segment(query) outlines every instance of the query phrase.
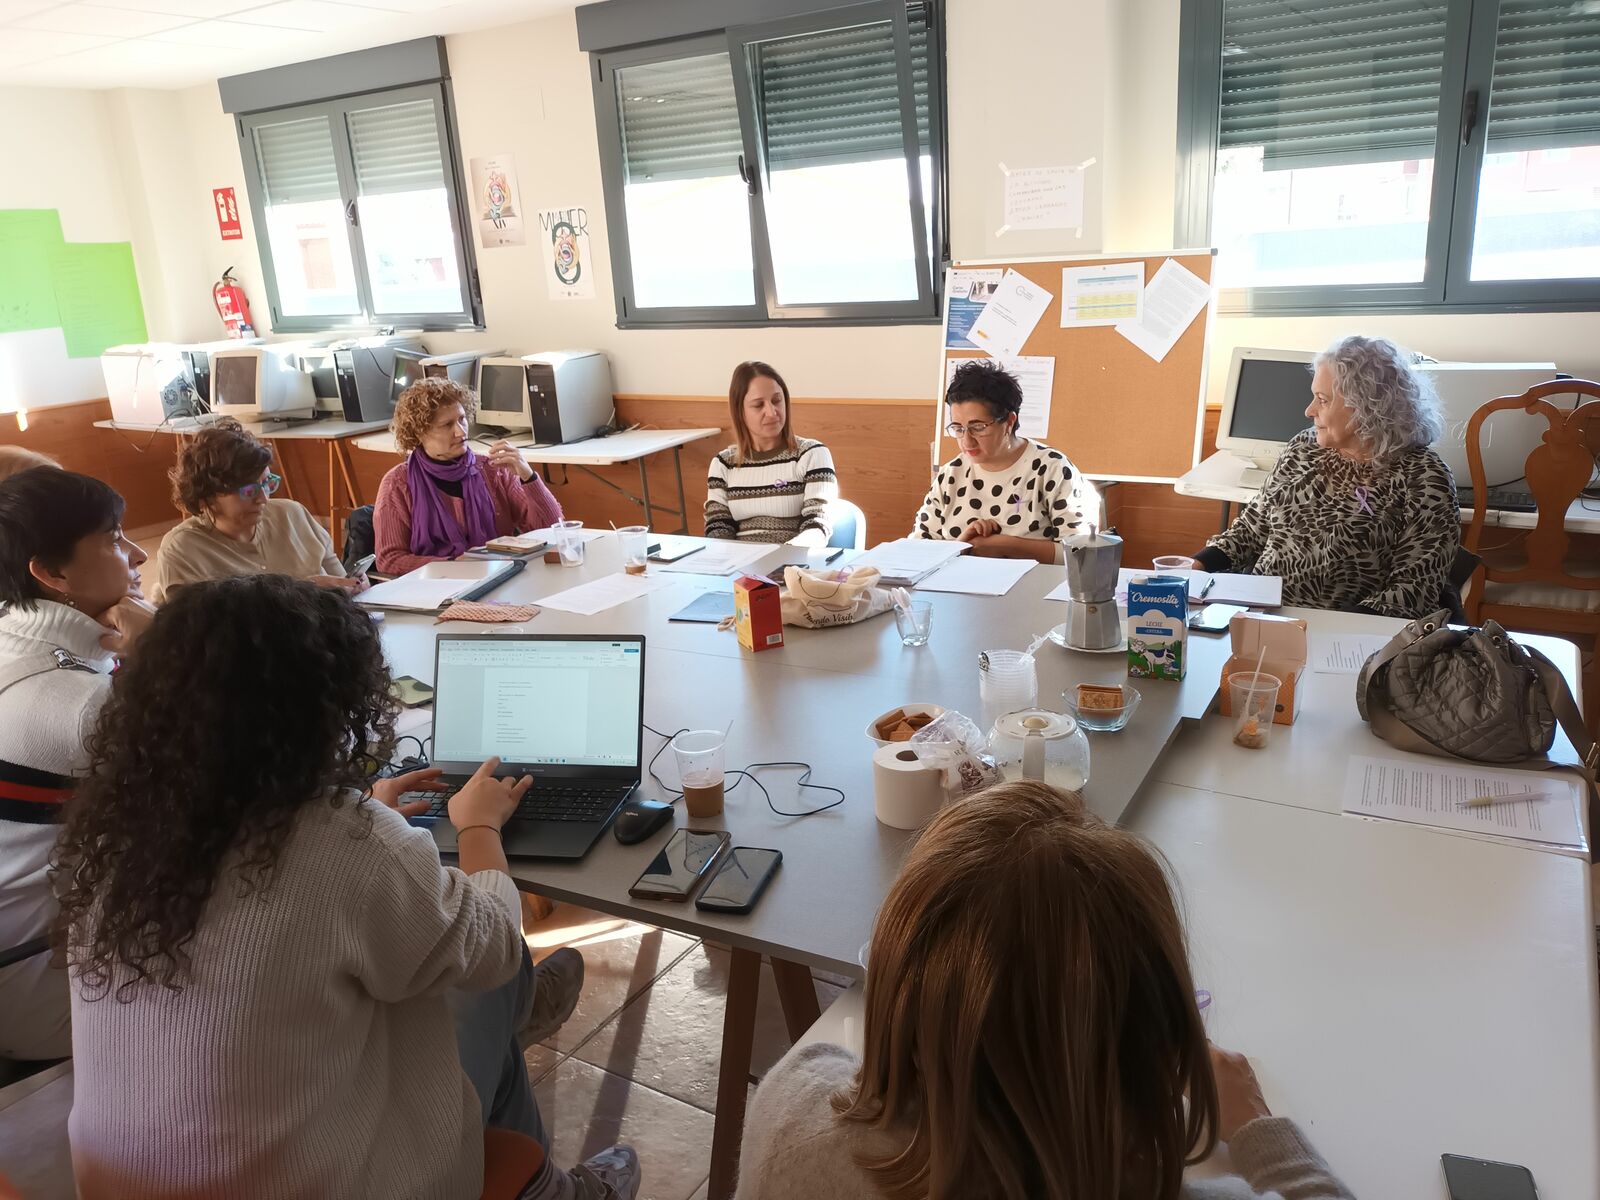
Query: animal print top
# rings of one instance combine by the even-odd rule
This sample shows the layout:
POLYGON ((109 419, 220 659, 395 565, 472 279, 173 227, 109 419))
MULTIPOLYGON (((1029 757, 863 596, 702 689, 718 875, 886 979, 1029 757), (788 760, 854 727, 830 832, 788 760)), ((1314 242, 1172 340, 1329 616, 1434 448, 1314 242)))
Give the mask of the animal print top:
POLYGON ((1385 463, 1356 462, 1316 445, 1314 431, 1304 431, 1291 441, 1258 494, 1226 531, 1207 543, 1225 553, 1233 571, 1282 577, 1284 604, 1338 610, 1362 610, 1411 619, 1437 610, 1460 539, 1459 512, 1451 471, 1430 448, 1414 448, 1385 463))
POLYGON ((1060 541, 1072 535, 1084 519, 1098 518, 1100 497, 1062 452, 1030 439, 1022 454, 1010 467, 992 472, 969 462, 961 455, 940 467, 916 517, 911 537, 938 540, 957 540, 970 522, 981 518, 999 521, 1001 534, 1060 541))

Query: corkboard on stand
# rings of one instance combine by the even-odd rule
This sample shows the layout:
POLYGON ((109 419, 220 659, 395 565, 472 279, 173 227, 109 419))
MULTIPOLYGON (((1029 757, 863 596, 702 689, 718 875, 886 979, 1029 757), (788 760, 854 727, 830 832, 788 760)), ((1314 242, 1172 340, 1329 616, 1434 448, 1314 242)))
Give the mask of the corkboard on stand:
MULTIPOLYGON (((1147 286, 1169 257, 1209 284, 1215 255, 1208 250, 1146 255, 1089 255, 1063 258, 971 261, 953 264, 952 270, 1014 268, 1054 297, 1020 351, 1025 356, 1049 356, 1055 359, 1049 432, 1042 440, 1065 453, 1083 473, 1098 480, 1171 483, 1198 462, 1204 406, 1203 392, 1212 305, 1206 305, 1159 364, 1111 326, 1061 328, 1062 268, 1143 260, 1147 286)), ((955 457, 955 444, 944 435, 943 386, 950 360, 986 357, 980 350, 944 347, 941 351, 940 400, 935 418, 939 462, 955 457)))

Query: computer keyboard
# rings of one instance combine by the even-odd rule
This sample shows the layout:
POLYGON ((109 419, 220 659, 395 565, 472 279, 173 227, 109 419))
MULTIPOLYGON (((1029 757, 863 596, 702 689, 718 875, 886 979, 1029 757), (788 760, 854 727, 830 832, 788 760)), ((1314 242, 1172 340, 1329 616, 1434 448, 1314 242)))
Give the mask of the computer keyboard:
MULTIPOLYGON (((1492 511, 1537 512, 1537 502, 1530 492, 1507 489, 1490 488, 1488 492, 1488 502, 1485 509, 1492 511)), ((1469 487, 1457 487, 1458 506, 1464 510, 1476 510, 1475 491, 1469 487)))
MULTIPOLYGON (((574 783, 570 784, 552 784, 529 789, 520 802, 510 821, 559 821, 582 822, 604 820, 631 790, 631 785, 602 785, 574 783)), ((449 799, 460 789, 460 785, 454 785, 441 792, 408 792, 399 797, 402 805, 421 799, 429 801, 428 817, 447 818, 449 799)))

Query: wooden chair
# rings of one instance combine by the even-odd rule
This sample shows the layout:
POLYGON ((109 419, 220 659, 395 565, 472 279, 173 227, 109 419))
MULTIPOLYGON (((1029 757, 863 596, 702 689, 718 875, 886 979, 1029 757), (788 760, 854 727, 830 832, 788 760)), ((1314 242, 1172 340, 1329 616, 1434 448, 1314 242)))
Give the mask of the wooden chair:
POLYGON ((1476 503, 1465 547, 1484 559, 1467 604, 1472 623, 1491 618, 1508 627, 1588 635, 1595 648, 1583 685, 1588 728, 1600 734, 1600 559, 1592 554, 1574 554, 1565 524, 1567 512, 1592 480, 1600 454, 1600 383, 1576 379, 1541 382, 1519 396, 1500 397, 1479 407, 1469 421, 1466 436, 1467 457, 1476 503), (1528 489, 1537 503, 1537 525, 1507 556, 1483 545, 1488 487, 1480 438, 1487 417, 1496 412, 1516 409, 1547 423, 1542 441, 1529 455, 1524 466, 1528 489), (1559 409, 1546 398, 1571 394, 1582 398, 1572 410, 1559 409))

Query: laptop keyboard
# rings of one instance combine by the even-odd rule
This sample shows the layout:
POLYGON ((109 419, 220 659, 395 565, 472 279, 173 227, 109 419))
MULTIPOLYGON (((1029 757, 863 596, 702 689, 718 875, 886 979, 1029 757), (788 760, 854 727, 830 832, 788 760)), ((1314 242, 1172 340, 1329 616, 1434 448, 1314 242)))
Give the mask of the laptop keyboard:
MULTIPOLYGON (((631 785, 597 785, 578 782, 530 788, 524 795, 510 821, 515 822, 538 821, 591 822, 604 820, 626 797, 632 789, 631 785)), ((459 790, 461 785, 453 785, 441 792, 408 792, 399 797, 402 805, 422 798, 429 801, 428 817, 446 818, 449 799, 459 790)))

